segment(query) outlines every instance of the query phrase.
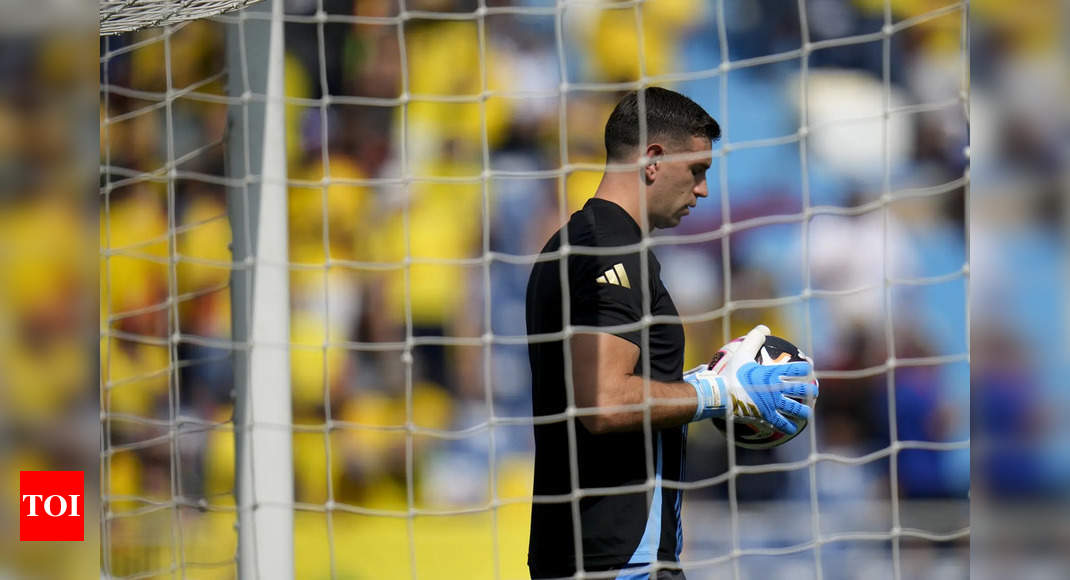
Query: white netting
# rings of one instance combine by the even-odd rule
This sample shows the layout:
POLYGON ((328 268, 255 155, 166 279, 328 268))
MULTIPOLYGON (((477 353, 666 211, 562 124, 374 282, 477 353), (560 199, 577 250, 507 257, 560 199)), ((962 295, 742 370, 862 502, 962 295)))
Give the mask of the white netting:
MULTIPOLYGON (((524 578, 531 490, 531 427, 535 422, 568 420, 573 412, 532 420, 525 344, 568 335, 528 336, 523 323, 524 283, 541 244, 593 190, 602 169, 601 128, 620 91, 656 84, 679 89, 706 107, 724 130, 709 176, 712 191, 680 228, 645 239, 638 249, 656 251, 687 332, 686 369, 759 320, 815 356, 823 389, 809 433, 774 451, 757 454, 727 446, 708 424, 692 426, 686 482, 655 480, 648 447, 649 482, 609 493, 649 491, 657 484, 684 490, 684 568, 689 577, 965 577, 967 568, 968 366, 966 199, 966 4, 717 1, 571 2, 412 1, 355 3, 313 0, 286 2, 286 143, 288 177, 289 259, 285 264, 232 258, 231 249, 255 237, 249 194, 264 180, 249 160, 257 107, 270 99, 255 81, 271 11, 250 11, 102 40, 102 314, 103 568, 107 576, 140 577, 169 573, 235 573, 233 361, 256 346, 290 352, 291 380, 292 423, 262 426, 292 432, 296 577, 524 578), (231 295, 230 275, 260 264, 290 269, 290 343, 265 345, 232 339, 231 310, 248 309, 250 295, 231 295)), ((588 489, 535 501, 574 502, 588 489)))
POLYGON ((175 24, 180 22, 213 16, 245 7, 260 0, 99 0, 99 18, 100 34, 105 35, 175 24))

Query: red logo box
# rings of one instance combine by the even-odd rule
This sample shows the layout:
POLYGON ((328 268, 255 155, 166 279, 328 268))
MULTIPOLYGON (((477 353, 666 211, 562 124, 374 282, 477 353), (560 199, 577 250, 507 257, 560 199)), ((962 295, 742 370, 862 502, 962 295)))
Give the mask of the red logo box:
POLYGON ((85 509, 84 484, 84 471, 21 471, 19 496, 20 508, 20 524, 19 533, 20 541, 84 541, 84 513, 85 509))

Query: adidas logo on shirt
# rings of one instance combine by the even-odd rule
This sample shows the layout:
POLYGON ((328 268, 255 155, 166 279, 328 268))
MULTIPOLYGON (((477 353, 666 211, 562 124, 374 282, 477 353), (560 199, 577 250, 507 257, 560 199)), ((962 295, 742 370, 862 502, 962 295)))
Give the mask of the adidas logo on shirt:
POLYGON ((598 284, 609 284, 622 286, 626 288, 630 288, 630 284, 629 279, 622 263, 618 263, 608 270, 602 275, 595 279, 598 284))

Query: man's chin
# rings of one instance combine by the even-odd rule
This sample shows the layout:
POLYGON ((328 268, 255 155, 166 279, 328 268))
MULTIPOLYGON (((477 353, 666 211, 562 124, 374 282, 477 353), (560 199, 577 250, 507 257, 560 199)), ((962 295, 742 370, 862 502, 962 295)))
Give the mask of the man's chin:
POLYGON ((678 225, 681 221, 681 216, 673 216, 668 218, 661 220, 653 224, 655 229, 666 229, 674 227, 678 225))

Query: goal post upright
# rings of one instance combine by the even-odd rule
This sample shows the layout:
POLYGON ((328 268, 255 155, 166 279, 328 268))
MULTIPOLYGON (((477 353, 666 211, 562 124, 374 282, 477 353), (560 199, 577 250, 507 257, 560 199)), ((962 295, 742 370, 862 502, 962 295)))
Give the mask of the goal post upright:
POLYGON ((271 18, 241 18, 227 27, 228 94, 241 100, 229 113, 227 173, 233 184, 228 190, 228 212, 231 225, 234 267, 231 280, 232 336, 235 344, 234 361, 236 473, 235 488, 238 512, 238 577, 249 580, 267 573, 274 577, 292 577, 294 568, 293 543, 293 466, 292 457, 289 340, 289 298, 287 201, 283 90, 284 56, 283 0, 271 0, 248 7, 247 12, 270 12, 271 18))

